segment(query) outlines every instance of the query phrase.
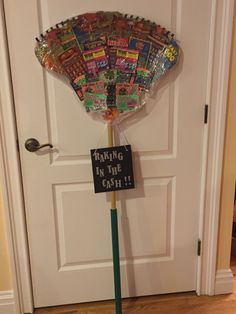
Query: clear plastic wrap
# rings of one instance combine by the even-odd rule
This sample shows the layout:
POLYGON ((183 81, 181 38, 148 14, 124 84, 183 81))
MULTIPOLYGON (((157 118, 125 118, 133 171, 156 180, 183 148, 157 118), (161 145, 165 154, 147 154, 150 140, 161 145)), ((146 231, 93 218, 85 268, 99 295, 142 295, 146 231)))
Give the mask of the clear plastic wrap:
POLYGON ((93 116, 109 123, 118 123, 123 119, 139 110, 145 105, 147 93, 151 90, 154 84, 158 81, 176 64, 179 54, 179 46, 174 39, 174 35, 159 25, 141 18, 122 14, 118 12, 100 12, 83 14, 60 23, 48 30, 37 39, 35 52, 40 64, 48 70, 67 78, 79 98, 83 102, 86 112, 93 116))

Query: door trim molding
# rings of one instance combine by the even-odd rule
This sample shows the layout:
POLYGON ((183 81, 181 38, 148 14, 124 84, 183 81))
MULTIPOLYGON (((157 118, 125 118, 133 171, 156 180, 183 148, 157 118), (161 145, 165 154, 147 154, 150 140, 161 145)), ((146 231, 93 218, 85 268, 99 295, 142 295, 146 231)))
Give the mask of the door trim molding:
POLYGON ((1 80, 0 89, 0 166, 1 190, 3 197, 3 202, 7 228, 7 237, 11 264, 11 268, 16 314, 29 313, 33 313, 33 303, 30 271, 27 239, 23 197, 20 164, 19 155, 17 149, 17 137, 15 116, 14 107, 14 100, 11 77, 9 55, 6 34, 6 28, 4 10, 4 1, 0 0, 0 82, 1 80))
MULTIPOLYGON (((203 253, 200 264, 199 273, 200 283, 199 294, 215 294, 216 264, 219 206, 224 135, 228 82, 230 52, 233 16, 233 12, 234 0, 211 0, 216 9, 215 20, 213 52, 214 57, 213 62, 213 71, 211 75, 210 84, 209 104, 210 114, 209 121, 206 132, 208 141, 206 152, 206 170, 203 175, 204 176, 205 188, 203 200, 204 206, 202 213, 202 222, 200 225, 203 247, 203 253)), ((4 17, 4 9, 3 0, 0 0, 0 79, 2 83, 0 85, 0 118, 2 122, 0 126, 0 156, 1 178, 4 200, 4 210, 6 215, 7 225, 7 233, 11 258, 11 267, 13 278, 13 286, 16 309, 16 314, 29 313, 33 313, 33 304, 31 280, 24 211, 24 207, 20 166, 19 157, 16 144, 17 138, 12 86, 7 43, 6 38, 6 29, 4 17)))
POLYGON ((214 0, 212 4, 216 6, 216 15, 214 31, 213 57, 212 70, 209 86, 209 94, 207 98, 209 106, 209 118, 207 134, 208 141, 207 150, 207 157, 206 170, 204 175, 205 179, 204 204, 204 208, 202 226, 202 240, 203 245, 201 265, 201 275, 200 294, 215 295, 215 290, 216 268, 219 217, 220 203, 222 167, 223 156, 227 98, 229 73, 233 24, 234 4, 234 0, 226 0, 224 1, 214 0))

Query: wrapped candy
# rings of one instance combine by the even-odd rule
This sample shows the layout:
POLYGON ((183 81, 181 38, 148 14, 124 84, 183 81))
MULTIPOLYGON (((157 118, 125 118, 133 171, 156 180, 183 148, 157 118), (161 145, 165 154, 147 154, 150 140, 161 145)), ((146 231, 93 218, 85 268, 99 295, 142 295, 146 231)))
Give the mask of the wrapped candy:
POLYGON ((94 13, 85 13, 60 23, 48 30, 37 39, 35 53, 41 65, 47 69, 66 78, 79 98, 83 102, 86 112, 97 116, 108 123, 116 123, 140 109, 145 105, 145 94, 149 92, 153 85, 158 81, 176 64, 179 54, 179 47, 172 33, 159 25, 141 18, 122 14, 118 12, 106 12, 101 11, 94 13))

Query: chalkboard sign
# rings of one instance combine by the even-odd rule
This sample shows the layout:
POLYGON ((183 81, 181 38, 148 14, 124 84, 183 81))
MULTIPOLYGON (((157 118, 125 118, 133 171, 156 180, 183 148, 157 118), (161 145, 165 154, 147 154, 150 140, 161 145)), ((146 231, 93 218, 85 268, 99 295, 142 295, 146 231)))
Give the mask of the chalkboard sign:
POLYGON ((134 188, 134 182, 131 147, 130 144, 125 146, 118 146, 109 148, 105 148, 95 149, 91 150, 91 155, 93 172, 94 184, 95 193, 115 191, 118 190, 130 189, 134 188))

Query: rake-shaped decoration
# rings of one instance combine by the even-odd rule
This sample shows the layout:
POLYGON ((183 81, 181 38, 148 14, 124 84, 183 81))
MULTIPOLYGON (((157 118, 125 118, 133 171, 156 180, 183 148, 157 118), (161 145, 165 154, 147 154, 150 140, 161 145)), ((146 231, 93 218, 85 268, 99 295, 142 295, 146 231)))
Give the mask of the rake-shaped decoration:
MULTIPOLYGON (((92 114, 108 123, 108 132, 109 146, 113 146, 113 137, 112 124, 117 122, 135 112, 145 105, 145 93, 149 92, 153 85, 158 81, 176 64, 179 54, 179 47, 174 38, 174 34, 157 24, 142 18, 116 12, 101 12, 83 14, 59 23, 36 38, 37 42, 35 50, 36 56, 43 67, 57 74, 66 78, 84 105, 87 112, 92 114)), ((120 278, 119 250, 116 199, 116 193, 111 191, 111 212, 113 255, 116 308, 116 314, 122 314, 120 278)))
POLYGON ((66 77, 81 101, 83 101, 87 112, 94 113, 107 122, 116 122, 144 106, 144 94, 150 90, 154 82, 160 80, 172 67, 176 63, 179 53, 179 48, 173 34, 155 23, 141 18, 114 12, 98 12, 80 15, 60 23, 49 29, 37 39, 36 55, 42 66, 49 70, 66 77))

